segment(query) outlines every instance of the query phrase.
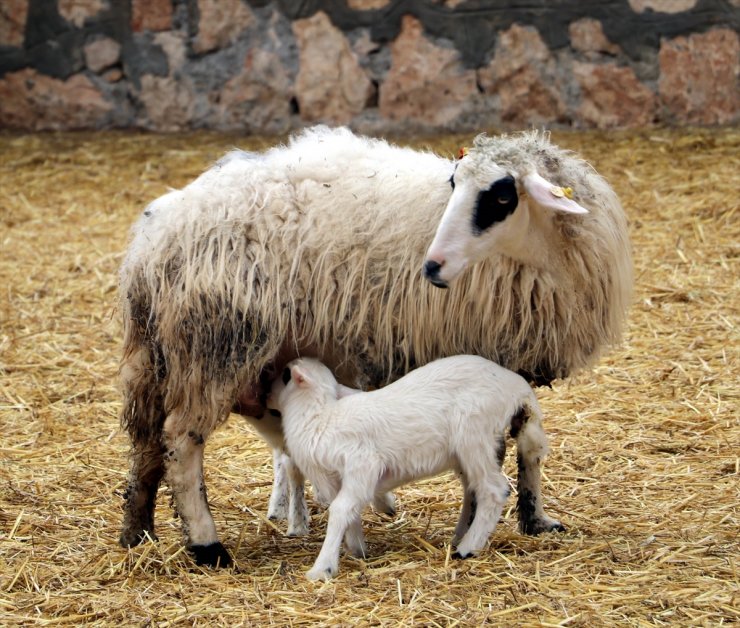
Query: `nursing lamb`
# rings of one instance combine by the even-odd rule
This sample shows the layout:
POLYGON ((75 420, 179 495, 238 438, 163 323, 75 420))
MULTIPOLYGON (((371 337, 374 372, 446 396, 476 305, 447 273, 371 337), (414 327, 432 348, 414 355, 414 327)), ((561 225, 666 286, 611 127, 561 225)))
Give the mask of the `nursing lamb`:
POLYGON ((588 164, 551 144, 546 134, 534 133, 479 139, 460 162, 355 135, 347 129, 315 127, 264 153, 233 153, 184 188, 172 191, 153 202, 136 224, 119 280, 125 342, 121 370, 124 398, 121 420, 132 441, 132 459, 120 543, 129 547, 154 534, 154 505, 159 484, 166 473, 189 548, 201 564, 226 566, 232 558, 220 542, 208 506, 203 478, 203 453, 207 437, 232 411, 254 417, 263 416, 265 392, 290 360, 300 356, 318 356, 346 386, 381 386, 436 358, 465 353, 484 356, 542 385, 592 364, 606 344, 618 341, 633 282, 625 215, 613 190, 588 164))
POLYGON ((321 362, 308 358, 295 360, 286 367, 282 379, 273 384, 272 401, 281 412, 286 442, 292 458, 314 486, 331 500, 325 541, 312 569, 307 574, 308 579, 326 579, 336 576, 342 537, 353 555, 365 557, 365 546, 361 522, 362 510, 377 493, 450 469, 457 471, 464 488, 463 506, 455 533, 456 556, 464 558, 480 552, 496 526, 509 493, 508 484, 501 471, 506 445, 506 430, 517 442, 518 478, 518 510, 521 530, 532 533, 563 529, 560 523, 544 515, 540 486, 540 464, 548 450, 541 422, 541 411, 533 391, 523 378, 479 356, 446 357, 419 368, 380 390, 341 397, 335 377, 321 362))

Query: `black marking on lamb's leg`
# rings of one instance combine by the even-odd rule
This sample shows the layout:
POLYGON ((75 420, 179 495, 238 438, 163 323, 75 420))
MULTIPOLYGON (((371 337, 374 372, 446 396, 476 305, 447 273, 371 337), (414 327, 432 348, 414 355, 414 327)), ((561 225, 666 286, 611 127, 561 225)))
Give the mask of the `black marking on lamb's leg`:
POLYGON ((500 436, 498 441, 497 452, 497 460, 499 469, 502 469, 506 453, 506 443, 505 436, 500 436))
POLYGON ((157 539, 154 530, 154 512, 158 488, 164 474, 163 453, 162 446, 158 443, 150 443, 133 447, 131 468, 128 487, 124 496, 124 520, 119 542, 123 547, 133 547, 144 541, 148 536, 153 540, 157 539))
POLYGON ((525 407, 522 407, 512 416, 510 426, 510 436, 515 439, 517 438, 521 430, 529 419, 529 415, 525 407))
POLYGON ((468 529, 472 524, 476 515, 477 506, 477 502, 475 492, 471 492, 470 514, 468 521, 468 529))
POLYGON ((222 568, 229 567, 233 562, 230 555, 221 542, 217 542, 207 545, 193 545, 187 548, 194 556, 197 565, 207 566, 213 568, 221 567, 222 568))

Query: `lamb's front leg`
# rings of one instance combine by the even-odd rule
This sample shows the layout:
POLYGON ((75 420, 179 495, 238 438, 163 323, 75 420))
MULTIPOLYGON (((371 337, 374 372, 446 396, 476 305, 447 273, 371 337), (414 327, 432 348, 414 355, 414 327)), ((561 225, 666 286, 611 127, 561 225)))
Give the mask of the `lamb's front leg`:
POLYGON ((327 580, 337 575, 342 540, 351 526, 350 543, 356 546, 349 549, 355 549, 364 553, 364 538, 361 549, 356 542, 358 526, 360 535, 362 534, 360 519, 363 508, 372 498, 376 482, 377 474, 373 474, 372 470, 364 469, 362 471, 342 478, 342 487, 330 505, 326 536, 320 552, 312 568, 305 574, 309 580, 327 580))
POLYGON ((289 497, 288 482, 288 475, 286 466, 290 464, 290 459, 283 449, 276 447, 272 449, 273 457, 273 483, 269 502, 267 515, 270 520, 283 520, 287 517, 289 497))
POLYGON ((287 533, 289 537, 305 536, 309 532, 308 513, 308 509, 305 497, 305 479, 303 475, 291 458, 286 456, 284 462, 284 466, 288 480, 289 501, 288 510, 288 528, 287 533))

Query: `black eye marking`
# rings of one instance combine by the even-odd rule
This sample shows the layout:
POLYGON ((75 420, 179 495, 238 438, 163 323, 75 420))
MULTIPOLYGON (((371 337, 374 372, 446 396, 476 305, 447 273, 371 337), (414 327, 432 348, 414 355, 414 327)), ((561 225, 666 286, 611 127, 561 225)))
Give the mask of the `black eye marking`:
POLYGON ((278 418, 282 418, 281 412, 279 410, 275 409, 269 409, 269 412, 273 417, 278 418))
POLYGON ((286 386, 291 379, 291 373, 290 369, 286 367, 283 372, 282 377, 282 381, 286 386))
POLYGON ((453 175, 450 176, 449 182, 453 191, 455 188, 454 176, 454 172, 453 175))
POLYGON ((518 198, 514 177, 507 176, 494 182, 488 189, 480 192, 475 205, 473 216, 473 234, 478 235, 495 223, 502 221, 515 210, 518 204, 518 198))

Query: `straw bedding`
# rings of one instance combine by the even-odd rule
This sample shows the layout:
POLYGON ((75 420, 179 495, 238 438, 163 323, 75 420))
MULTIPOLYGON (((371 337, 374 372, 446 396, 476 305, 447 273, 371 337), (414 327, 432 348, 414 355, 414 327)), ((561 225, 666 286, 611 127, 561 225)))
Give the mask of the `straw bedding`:
MULTIPOLYGON (((311 536, 305 539, 284 538, 285 524, 265 520, 271 478, 270 453, 236 416, 208 442, 206 471, 212 508, 222 539, 237 560, 238 571, 213 572, 196 567, 181 548, 179 526, 169 507, 169 490, 161 490, 157 510, 159 542, 126 551, 117 545, 127 461, 127 440, 118 427, 119 396, 115 382, 121 330, 114 310, 117 273, 129 226, 146 203, 172 186, 184 184, 232 145, 258 150, 271 142, 213 135, 165 136, 120 133, 0 136, 0 621, 4 624, 302 625, 307 624, 459 625, 719 625, 740 622, 738 527, 740 456, 739 396, 740 222, 738 190, 740 130, 728 129, 556 134, 554 140, 587 156, 618 190, 630 217, 638 285, 624 344, 607 355, 593 371, 539 392, 553 451, 545 466, 545 506, 569 531, 531 539, 517 534, 513 496, 489 547, 478 559, 451 560, 449 543, 462 497, 455 479, 446 475, 398 490, 399 515, 392 519, 368 513, 365 519, 370 555, 366 561, 343 558, 340 578, 325 584, 308 583, 303 576, 320 547, 326 517, 314 504, 311 536)), ((437 150, 452 153, 464 138, 446 137, 433 142, 437 150)), ((515 466, 510 455, 505 468, 511 474, 515 466)))

